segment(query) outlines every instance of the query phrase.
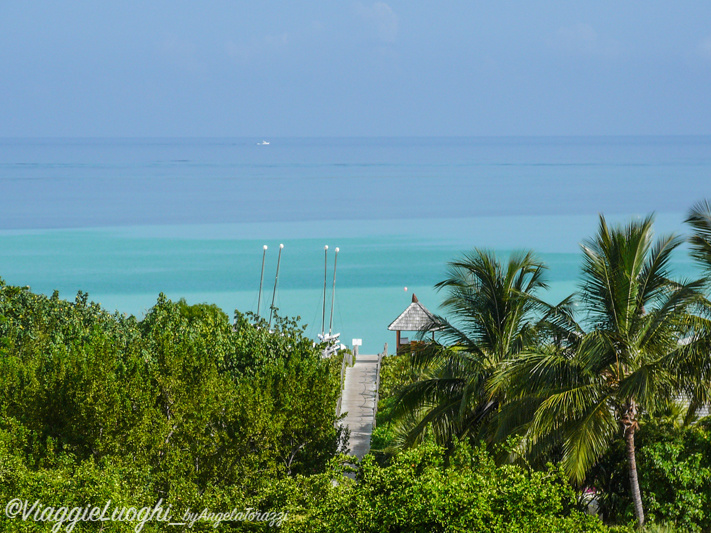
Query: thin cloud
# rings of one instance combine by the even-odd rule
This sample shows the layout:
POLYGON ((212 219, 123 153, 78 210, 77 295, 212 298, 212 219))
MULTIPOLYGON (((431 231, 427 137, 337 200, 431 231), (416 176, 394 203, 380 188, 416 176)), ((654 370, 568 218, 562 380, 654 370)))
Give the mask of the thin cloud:
POLYGON ((202 65, 198 59, 196 46, 190 41, 185 40, 173 35, 169 35, 163 39, 159 46, 159 50, 162 56, 175 65, 191 72, 197 72, 202 70, 202 65))
POLYGON ((361 3, 355 3, 356 12, 375 33, 379 41, 391 44, 395 42, 398 34, 399 26, 398 17, 389 5, 383 2, 377 2, 368 6, 361 3))
POLYGON ((259 39, 254 40, 248 43, 236 43, 230 39, 225 44, 225 50, 228 56, 239 63, 248 63, 255 59, 261 58, 268 54, 272 54, 282 49, 286 48, 290 41, 290 35, 287 32, 279 34, 269 34, 259 39))
POLYGON ((549 44, 554 48, 566 54, 593 57, 615 57, 620 55, 621 49, 619 42, 613 39, 601 36, 591 25, 583 23, 579 23, 574 25, 560 28, 557 32, 555 36, 549 39, 549 44))
POLYGON ((708 36, 700 41, 698 45, 698 51, 701 56, 707 59, 711 60, 711 36, 708 36))

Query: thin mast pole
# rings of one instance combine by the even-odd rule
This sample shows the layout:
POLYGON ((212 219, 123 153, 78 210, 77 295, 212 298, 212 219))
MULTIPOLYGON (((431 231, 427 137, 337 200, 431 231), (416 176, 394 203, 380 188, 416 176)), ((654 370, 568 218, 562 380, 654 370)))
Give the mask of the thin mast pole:
POLYGON ((264 245, 263 250, 263 257, 261 271, 260 279, 259 292, 257 310, 257 319, 260 315, 260 308, 262 292, 264 275, 265 261, 265 257, 267 249, 267 245, 264 245))
POLYGON ((333 280, 332 295, 331 309, 329 327, 329 335, 331 334, 332 330, 333 317, 334 309, 335 296, 336 278, 337 258, 339 250, 337 246, 335 249, 334 268, 333 280))
POLYGON ((327 277, 327 260, 328 244, 324 248, 324 254, 325 259, 324 266, 324 278, 323 301, 322 326, 322 336, 325 335, 325 323, 326 301, 327 277))
POLYGON ((277 287, 279 273, 280 263, 281 256, 284 245, 280 244, 275 279, 272 301, 270 309, 269 323, 269 327, 271 327, 272 315, 274 307, 275 298, 277 287))

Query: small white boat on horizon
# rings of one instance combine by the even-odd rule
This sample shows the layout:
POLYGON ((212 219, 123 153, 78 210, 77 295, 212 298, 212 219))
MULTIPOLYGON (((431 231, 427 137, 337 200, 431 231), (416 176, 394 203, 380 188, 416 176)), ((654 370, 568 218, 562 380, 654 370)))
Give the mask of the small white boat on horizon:
POLYGON ((270 145, 270 142, 265 140, 261 140, 263 141, 257 143, 257 145, 262 146, 270 145))

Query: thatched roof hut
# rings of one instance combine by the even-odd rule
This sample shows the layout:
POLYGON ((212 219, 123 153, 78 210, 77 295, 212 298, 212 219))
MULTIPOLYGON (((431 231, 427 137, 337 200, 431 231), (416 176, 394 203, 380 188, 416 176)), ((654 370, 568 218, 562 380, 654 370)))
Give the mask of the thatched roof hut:
POLYGON ((401 331, 426 332, 433 332, 441 328, 439 321, 424 305, 420 303, 415 294, 413 292, 412 303, 387 327, 391 331, 396 331, 397 337, 396 346, 398 350, 403 345, 409 344, 409 338, 401 338, 401 331))

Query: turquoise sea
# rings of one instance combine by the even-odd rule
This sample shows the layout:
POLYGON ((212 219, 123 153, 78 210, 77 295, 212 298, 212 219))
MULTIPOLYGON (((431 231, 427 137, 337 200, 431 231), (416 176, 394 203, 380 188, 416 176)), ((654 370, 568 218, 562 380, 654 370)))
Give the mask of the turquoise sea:
MULTIPOLYGON (((159 292, 191 302, 218 303, 226 312, 256 310, 263 245, 268 245, 263 310, 271 299, 279 243, 284 244, 276 303, 282 314, 301 316, 314 338, 321 328, 324 245, 339 247, 334 327, 346 345, 354 338, 363 338, 362 352, 377 352, 395 337, 386 327, 409 304, 413 291, 429 309, 437 313, 440 297, 432 288, 445 274, 446 262, 477 246, 505 254, 515 249, 534 249, 549 266, 549 301, 557 301, 576 289, 580 259, 579 242, 595 233, 598 212, 617 222, 656 211, 658 233, 685 232, 683 220, 690 205, 711 195, 711 137, 637 137, 503 138, 425 138, 269 139, 269 146, 258 146, 259 139, 0 139, 0 276, 7 282, 49 294, 55 289, 70 300, 80 288, 108 309, 141 315, 154 303, 159 292)), ((694 276, 695 270, 683 251, 674 263, 679 276, 694 276)), ((328 304, 330 308, 333 256, 329 255, 328 304)))

